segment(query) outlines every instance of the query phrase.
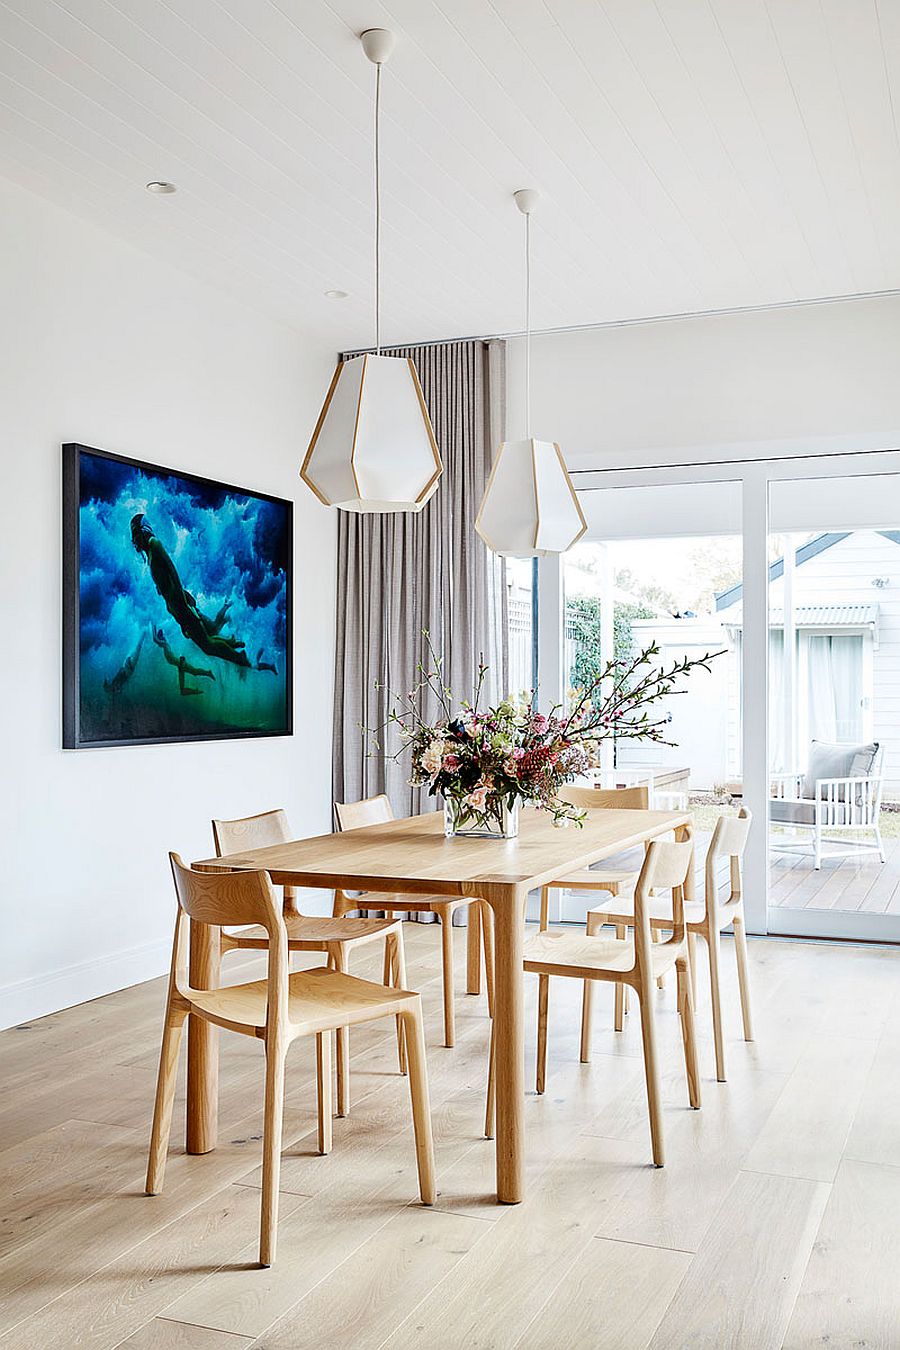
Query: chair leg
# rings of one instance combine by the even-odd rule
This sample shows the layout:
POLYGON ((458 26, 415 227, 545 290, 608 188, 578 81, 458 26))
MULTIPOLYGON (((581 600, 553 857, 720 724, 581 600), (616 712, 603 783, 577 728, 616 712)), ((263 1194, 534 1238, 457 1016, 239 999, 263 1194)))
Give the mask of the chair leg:
POLYGON ((481 991, 481 946, 482 928, 480 906, 477 902, 473 902, 468 906, 467 917, 467 951, 466 974, 466 994, 478 996, 481 991))
MULTIPOLYGON (((390 949, 391 983, 393 988, 406 989, 406 978, 405 957, 402 930, 395 935, 391 934, 386 939, 386 947, 389 943, 390 949)), ((399 1072, 404 1076, 407 1072, 407 1060, 405 1034, 405 1030, 401 1016, 397 1014, 396 1021, 399 1072)))
MULTIPOLYGON (((582 991, 582 1008, 581 1031, 580 1062, 585 1063, 590 1063, 590 1050, 592 1023, 593 991, 593 981, 584 980, 582 991)), ((598 926, 597 922, 598 916, 588 913, 586 925, 586 936, 594 936, 598 926)))
POLYGON ((179 1009, 167 1008, 166 1017, 161 1047, 145 1190, 148 1195, 156 1195, 162 1191, 170 1132, 179 1055, 184 1025, 187 1013, 179 1009))
POLYGON ((687 941, 688 959, 691 982, 692 994, 695 1008, 697 1003, 698 989, 697 981, 698 979, 697 958, 696 933, 688 929, 687 936, 687 941))
POLYGON ((489 1047, 489 1057, 484 1134, 486 1138, 493 1139, 494 1135, 495 1103, 495 1028, 492 1020, 489 1047))
MULTIPOLYGON (((653 942, 658 943, 661 936, 659 930, 656 928, 651 928, 651 937, 653 942)), ((662 991, 665 987, 665 976, 661 974, 657 977, 656 981, 657 987, 662 991)))
MULTIPOLYGON (((615 1001, 614 1026, 616 1031, 623 1031, 625 1005, 625 998, 628 986, 620 982, 615 985, 615 1001)), ((626 925, 616 924, 616 940, 624 941, 626 937, 626 925)))
POLYGON ((686 963, 679 960, 676 964, 676 974, 683 1045, 690 1105, 694 1109, 700 1109, 700 1086, 692 994, 689 971, 686 963))
MULTIPOLYGON (((275 1259, 282 1142, 286 1044, 275 1040, 266 1042, 266 1075, 259 1260, 262 1267, 270 1267, 275 1259)), ((324 1037, 316 1038, 327 1043, 330 1060, 330 1040, 327 1032, 324 1037)), ((331 1125, 330 1099, 327 1118, 329 1132, 331 1125)), ((330 1075, 328 1082, 330 1098, 330 1075)))
MULTIPOLYGON (((350 1100, 349 1027, 338 1027, 335 1033, 336 1047, 337 1111, 338 1117, 347 1117, 350 1112, 350 1100)), ((345 974, 347 965, 347 953, 343 943, 338 943, 333 950, 334 969, 345 974)))
POLYGON ((316 1059, 318 1110, 317 1148, 320 1154, 325 1155, 331 1152, 333 1144, 332 1113, 332 1068, 331 1031, 316 1034, 316 1059))
POLYGON ((742 1015, 744 1039, 749 1042, 753 1040, 751 1013, 747 948, 744 917, 742 912, 735 915, 733 922, 735 952, 737 965, 742 1015))
POLYGON ((881 862, 885 864, 886 856, 880 828, 877 824, 874 828, 875 838, 876 844, 881 862))
POLYGON ((653 1001, 648 988, 637 990, 640 1009, 645 1077, 648 1105, 653 1162, 656 1167, 663 1167, 665 1160, 656 1046, 653 1001))
POLYGON ((546 974, 538 974, 538 1015, 536 1081, 536 1090, 538 1094, 544 1094, 545 1088, 547 1045, 547 1026, 550 977, 546 974))
POLYGON ((722 1018, 720 978, 720 965, 721 955, 719 930, 715 922, 709 922, 706 933, 710 975, 710 990, 714 1035, 717 1081, 722 1082, 726 1081, 724 1041, 722 1018))
POLYGON ((439 913, 442 941, 444 1026, 444 1043, 446 1047, 453 1047, 455 1043, 455 1029, 453 991, 453 955, 452 932, 452 911, 442 909, 439 913))
POLYGON ((494 944, 493 911, 490 905, 486 902, 481 902, 478 907, 482 931, 485 974, 485 980, 489 1016, 493 1019, 494 999, 494 944))
POLYGON ((432 1205, 435 1200, 435 1178, 434 1155, 421 1002, 418 998, 408 1012, 403 1013, 405 1037, 409 1062, 409 1078, 420 1196, 423 1204, 432 1205))

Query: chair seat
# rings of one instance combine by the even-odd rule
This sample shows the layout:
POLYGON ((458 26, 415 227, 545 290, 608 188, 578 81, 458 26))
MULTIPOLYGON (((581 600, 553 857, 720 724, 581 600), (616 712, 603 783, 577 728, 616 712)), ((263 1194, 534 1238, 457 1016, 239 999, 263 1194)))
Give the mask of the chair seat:
MULTIPOLYGON (((376 939, 397 929, 398 921, 389 919, 306 916, 295 916, 285 915, 285 922, 291 949, 301 946, 323 949, 327 944, 341 942, 358 942, 376 939)), ((268 945, 268 937, 263 927, 251 927, 227 934, 230 941, 240 948, 265 949, 268 945)))
MULTIPOLYGON (((634 913, 633 896, 617 896, 609 905, 601 904, 588 909, 588 914, 602 917, 608 923, 621 922, 627 924, 633 923, 634 913)), ((658 920, 667 921, 671 924, 673 915, 671 897, 665 894, 660 896, 650 898, 647 906, 651 923, 658 920)), ((700 900, 693 900, 684 903, 684 918, 686 923, 693 924, 702 922, 705 912, 704 902, 700 900)))
MULTIPOLYGON (((780 824, 815 825, 815 802, 811 800, 771 799, 769 803, 769 818, 771 822, 780 824)), ((839 808, 841 804, 834 804, 839 808)))
MULTIPOLYGON (((312 1034, 399 1012, 404 1004, 419 997, 414 992, 390 988, 322 967, 289 975, 288 1020, 300 1035, 312 1034)), ((267 981, 258 981, 211 990, 190 989, 189 1000, 193 1008, 218 1024, 256 1028, 258 1034, 265 1030, 267 1013, 267 981)))
POLYGON ((598 869, 585 868, 576 870, 548 884, 553 887, 563 887, 581 889, 606 889, 610 884, 629 885, 636 881, 639 872, 632 870, 598 869))
MULTIPOLYGON (((530 973, 567 975, 577 978, 595 978, 607 973, 612 974, 627 972, 635 965, 635 948, 633 940, 606 939, 550 929, 527 937, 524 946, 524 969, 530 973)), ((683 951, 681 943, 674 949, 667 943, 653 943, 651 949, 652 974, 656 976, 670 969, 683 951)))

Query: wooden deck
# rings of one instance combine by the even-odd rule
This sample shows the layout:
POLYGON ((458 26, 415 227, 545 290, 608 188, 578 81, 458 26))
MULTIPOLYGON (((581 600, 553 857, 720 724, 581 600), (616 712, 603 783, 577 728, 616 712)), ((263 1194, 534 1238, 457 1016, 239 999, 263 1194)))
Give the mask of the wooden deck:
POLYGON ((859 858, 823 859, 820 870, 814 870, 810 856, 801 854, 772 853, 770 859, 770 901, 775 907, 795 909, 822 909, 900 915, 900 839, 886 839, 885 843, 886 861, 883 865, 875 854, 860 854, 859 858))

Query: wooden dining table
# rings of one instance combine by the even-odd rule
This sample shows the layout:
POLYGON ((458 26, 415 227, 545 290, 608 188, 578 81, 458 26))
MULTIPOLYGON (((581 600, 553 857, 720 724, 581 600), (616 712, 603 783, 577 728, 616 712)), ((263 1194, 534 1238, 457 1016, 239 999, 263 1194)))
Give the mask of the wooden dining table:
MULTIPOLYGON (((519 1203, 524 1196, 524 1023, 523 946, 525 907, 529 891, 591 864, 674 831, 677 838, 692 838, 691 815, 686 811, 600 809, 589 812, 582 827, 556 828, 549 814, 526 808, 520 812, 519 836, 511 840, 445 836, 443 813, 432 813, 194 862, 194 867, 207 873, 265 869, 276 886, 470 897, 488 902, 495 920, 496 1194, 501 1203, 519 1203)), ((192 1018, 188 1036, 187 1149, 193 1153, 209 1152, 216 1144, 218 1081, 217 1034, 212 1024, 192 1018)), ((194 988, 216 987, 219 977, 219 946, 217 932, 205 925, 194 925, 191 932, 190 981, 194 988)), ((693 867, 689 869, 684 899, 693 898, 693 867)))

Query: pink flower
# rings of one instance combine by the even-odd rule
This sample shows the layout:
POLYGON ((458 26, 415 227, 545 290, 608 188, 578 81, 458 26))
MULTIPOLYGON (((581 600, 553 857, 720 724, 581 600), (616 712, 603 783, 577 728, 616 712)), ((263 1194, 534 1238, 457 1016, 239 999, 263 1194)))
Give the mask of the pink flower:
POLYGON ((504 773, 511 777, 517 776, 518 762, 514 753, 504 761, 503 768, 504 773))
POLYGON ((480 811, 484 810, 487 793, 487 788, 483 786, 478 786, 471 792, 465 798, 466 803, 474 809, 480 811))
POLYGON ((512 758, 517 761, 522 759, 525 756, 526 752, 523 747, 515 747, 512 752, 512 758))
POLYGON ((449 772, 455 772, 459 766, 459 756, 454 753, 449 753, 444 756, 443 761, 443 769, 449 772))
POLYGON ((535 734, 540 735, 546 732, 548 725, 548 720, 544 714, 536 714, 532 720, 532 729, 535 734))

